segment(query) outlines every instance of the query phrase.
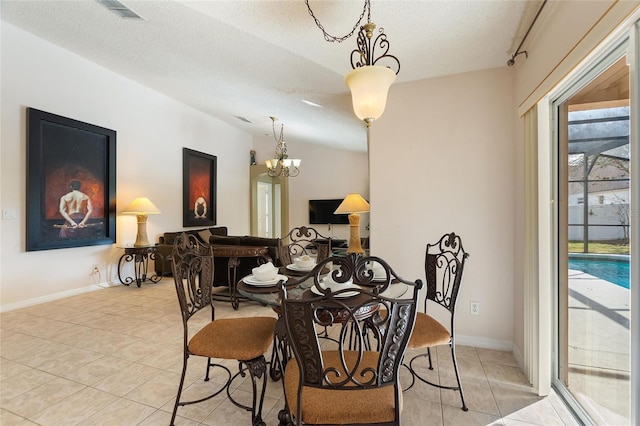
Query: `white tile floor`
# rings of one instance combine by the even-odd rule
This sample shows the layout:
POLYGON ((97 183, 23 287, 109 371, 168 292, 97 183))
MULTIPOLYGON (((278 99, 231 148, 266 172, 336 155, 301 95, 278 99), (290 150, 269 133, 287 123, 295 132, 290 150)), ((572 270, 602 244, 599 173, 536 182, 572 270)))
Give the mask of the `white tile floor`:
MULTIPOLYGON (((182 325, 172 280, 166 278, 157 284, 144 284, 141 288, 119 286, 0 314, 0 422, 1 426, 22 425, 165 425, 169 423, 182 364, 182 325)), ((458 394, 420 383, 404 394, 403 425, 563 425, 576 423, 557 396, 537 397, 510 353, 463 346, 458 348, 458 361, 469 411, 462 412, 458 394)), ((203 403, 178 409, 177 425, 250 425, 250 413, 238 409, 221 395, 203 403)), ((268 426, 278 425, 277 413, 283 406, 281 382, 268 381, 263 417, 268 426)), ((448 347, 439 347, 434 358, 436 368, 428 373, 433 380, 451 384, 455 381, 448 347)), ((205 365, 201 362, 192 362, 185 384, 186 396, 206 394, 212 383, 202 381, 205 365)), ((239 311, 233 311, 227 303, 217 302, 216 317, 274 315, 271 309, 249 302, 241 303, 239 311)), ((236 384, 233 394, 240 399, 251 396, 246 382, 236 384)))

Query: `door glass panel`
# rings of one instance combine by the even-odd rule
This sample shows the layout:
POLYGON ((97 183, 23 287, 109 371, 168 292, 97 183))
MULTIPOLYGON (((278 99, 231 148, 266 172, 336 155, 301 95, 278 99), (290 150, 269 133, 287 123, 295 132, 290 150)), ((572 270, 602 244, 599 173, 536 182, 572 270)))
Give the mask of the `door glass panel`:
POLYGON ((272 177, 268 175, 266 166, 262 165, 252 165, 250 169, 251 181, 251 235, 272 238, 278 238, 282 236, 282 229, 288 229, 288 179, 283 177, 272 177))
POLYGON ((621 57, 559 107, 559 201, 559 243, 567 251, 559 253, 558 362, 558 380, 596 424, 630 424, 630 349, 629 216, 630 184, 629 127, 629 73, 625 57, 621 57))
POLYGON ((271 222, 272 224, 272 184, 265 182, 257 182, 257 194, 258 200, 257 207, 258 229, 258 236, 265 237, 270 237, 272 230, 271 222))
POLYGON ((282 236, 281 220, 280 219, 282 216, 282 190, 281 186, 278 181, 273 188, 274 195, 273 200, 273 207, 272 209, 274 214, 273 227, 274 231, 273 233, 273 237, 278 237, 282 236))
POLYGON ((281 236, 281 206, 282 202, 281 197, 281 186, 277 180, 269 178, 264 181, 257 181, 257 210, 258 236, 272 238, 281 236))

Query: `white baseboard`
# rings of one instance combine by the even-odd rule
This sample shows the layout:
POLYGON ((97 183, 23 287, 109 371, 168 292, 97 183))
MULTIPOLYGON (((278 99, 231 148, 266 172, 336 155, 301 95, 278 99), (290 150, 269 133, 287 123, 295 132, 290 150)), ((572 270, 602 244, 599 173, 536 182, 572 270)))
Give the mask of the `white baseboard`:
POLYGON ((507 351, 512 352, 514 348, 514 345, 512 341, 499 340, 480 337, 475 336, 471 336, 456 334, 455 338, 457 345, 462 345, 502 351, 507 351))
POLYGON ((519 366, 522 370, 523 372, 525 371, 524 366, 524 360, 523 356, 517 346, 518 345, 513 344, 512 352, 514 357, 516 360, 519 366))
POLYGON ((118 281, 114 281, 112 282, 104 282, 97 284, 99 286, 103 288, 115 287, 116 286, 123 285, 118 281))
POLYGON ((29 299, 18 302, 0 305, 0 313, 6 312, 39 304, 61 299, 68 297, 86 293, 102 289, 103 288, 112 286, 118 284, 105 282, 80 288, 29 299))

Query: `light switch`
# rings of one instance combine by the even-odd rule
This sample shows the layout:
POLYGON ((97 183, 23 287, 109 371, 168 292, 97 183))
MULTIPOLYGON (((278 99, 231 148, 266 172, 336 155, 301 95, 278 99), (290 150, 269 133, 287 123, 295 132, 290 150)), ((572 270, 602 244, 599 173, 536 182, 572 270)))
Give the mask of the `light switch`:
POLYGON ((17 219, 17 211, 14 209, 3 209, 2 212, 2 218, 6 220, 9 219, 17 219))

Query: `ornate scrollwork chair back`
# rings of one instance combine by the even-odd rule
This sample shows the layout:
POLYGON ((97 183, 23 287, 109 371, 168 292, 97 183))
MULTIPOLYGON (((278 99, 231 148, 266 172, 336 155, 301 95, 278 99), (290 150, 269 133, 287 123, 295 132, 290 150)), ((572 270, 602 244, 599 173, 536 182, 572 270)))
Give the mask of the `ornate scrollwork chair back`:
POLYGON ((377 257, 362 257, 354 253, 344 257, 329 257, 318 263, 311 274, 314 286, 300 298, 288 298, 287 287, 295 283, 282 283, 281 295, 288 342, 296 359, 286 363, 284 379, 286 407, 279 415, 281 425, 302 424, 367 424, 400 425, 402 391, 398 379, 399 369, 414 325, 419 291, 422 286, 422 280, 408 281, 400 278, 385 261, 377 257), (377 261, 384 269, 386 276, 379 282, 368 265, 377 261), (319 337, 318 330, 326 327, 334 327, 335 339, 327 340, 319 337), (330 274, 334 282, 329 288, 325 285, 323 272, 327 266, 334 268, 330 274), (372 332, 378 344, 373 346, 367 343, 372 332), (385 311, 386 315, 374 315, 379 311, 385 311))
POLYGON ((331 238, 326 237, 319 233, 314 228, 302 226, 291 229, 289 233, 283 239, 283 245, 278 248, 280 263, 284 266, 294 263, 294 259, 304 255, 308 255, 316 258, 318 262, 330 256, 331 254, 331 238))
POLYGON ((409 345, 409 349, 427 349, 424 353, 419 354, 412 358, 408 366, 414 379, 411 384, 406 390, 411 388, 416 378, 428 384, 445 389, 459 391, 462 403, 462 410, 467 411, 456 358, 455 347, 455 310, 465 264, 469 254, 464 250, 460 236, 452 232, 444 235, 436 244, 427 244, 425 258, 426 287, 425 306, 424 312, 417 313, 416 324, 409 345), (442 345, 449 345, 452 353, 452 359, 457 381, 457 386, 446 386, 430 382, 419 374, 413 364, 419 359, 426 357, 429 363, 428 369, 433 369, 431 358, 430 348, 442 345), (430 304, 437 304, 450 313, 450 322, 448 328, 426 313, 430 304))
POLYGON ((195 238, 182 234, 176 238, 172 254, 172 269, 175 279, 176 290, 183 318, 183 324, 186 329, 189 318, 203 308, 212 306, 212 320, 214 319, 211 286, 206 284, 213 282, 213 255, 211 246, 202 244, 195 238))
POLYGON ((211 398, 226 390, 228 397, 233 404, 252 412, 252 425, 264 425, 261 414, 266 386, 266 361, 264 355, 271 343, 274 334, 276 318, 262 317, 215 319, 215 313, 212 297, 214 262, 212 247, 199 242, 195 236, 184 233, 176 238, 171 257, 173 277, 182 315, 184 334, 183 367, 170 425, 174 424, 178 407, 202 402, 211 398), (190 356, 199 356, 208 358, 204 381, 209 381, 210 369, 217 368, 227 372, 227 381, 222 385, 212 385, 216 390, 210 395, 193 401, 180 401, 188 363, 190 356), (229 387, 234 378, 246 376, 247 369, 251 377, 253 389, 253 398, 251 407, 240 404, 231 397, 229 387), (198 330, 190 338, 189 321, 195 316, 210 307, 211 320, 198 330), (239 361, 239 370, 234 376, 226 366, 213 362, 212 359, 230 359, 239 361), (263 376, 262 388, 258 389, 257 382, 263 376))

